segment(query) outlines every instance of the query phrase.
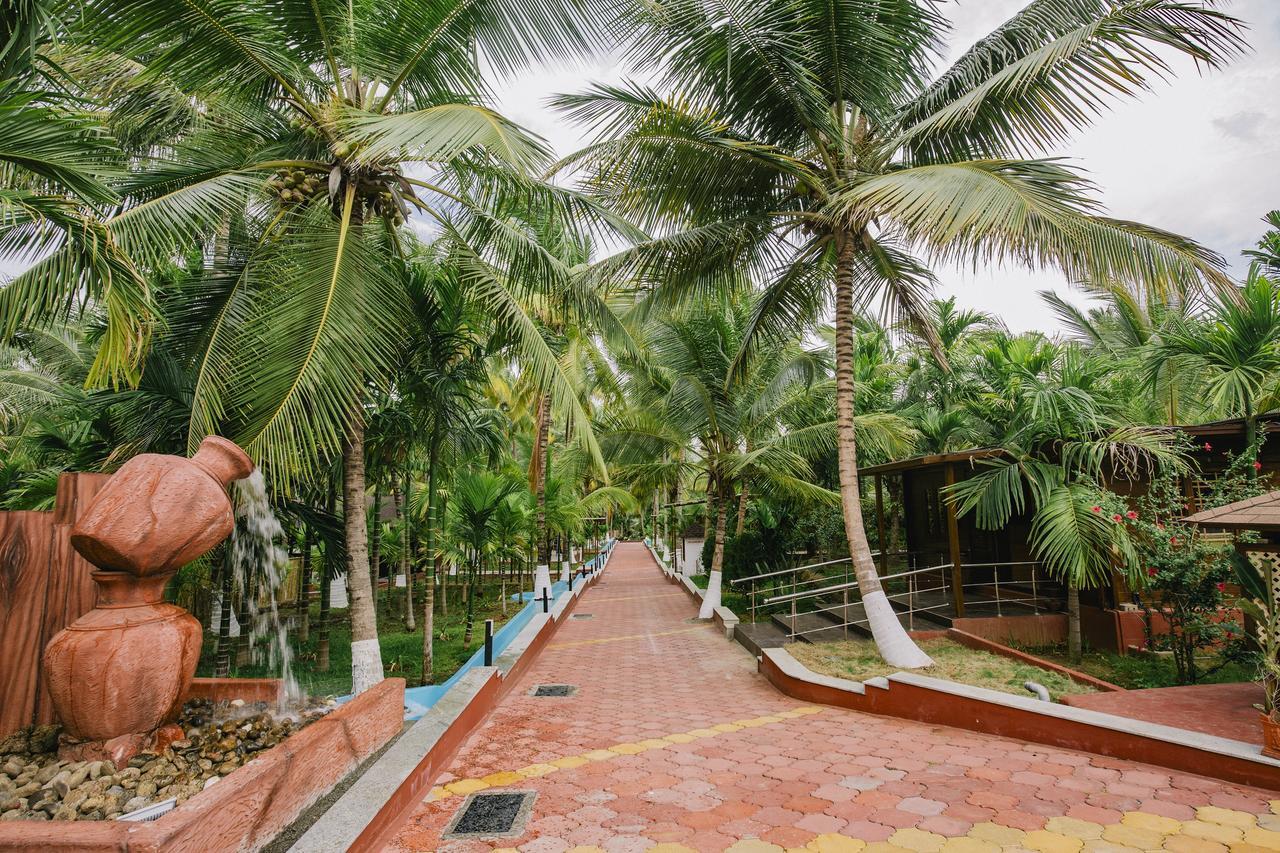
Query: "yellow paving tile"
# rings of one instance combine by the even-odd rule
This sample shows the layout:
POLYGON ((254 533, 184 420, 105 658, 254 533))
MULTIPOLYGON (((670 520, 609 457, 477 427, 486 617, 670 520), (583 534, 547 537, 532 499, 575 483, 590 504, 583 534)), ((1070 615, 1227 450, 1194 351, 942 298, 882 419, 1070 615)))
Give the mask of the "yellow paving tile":
POLYGON ((1204 839, 1179 834, 1167 837, 1163 849, 1177 853, 1227 853, 1228 849, 1226 845, 1204 839))
POLYGON ((1240 841, 1242 837, 1242 832, 1240 828, 1198 820, 1184 822, 1181 834, 1187 836, 1201 838, 1229 845, 1240 841))
MULTIPOLYGON (((495 848, 491 853, 519 853, 518 848, 495 848)), ((593 850, 598 848, 574 848, 574 850, 593 850)))
POLYGON ((1280 800, 1272 800, 1268 802, 1272 814, 1280 815, 1280 800))
POLYGON ((1075 853, 1082 848, 1083 842, 1082 838, 1068 836, 1060 833, 1043 829, 1027 832, 1020 846, 1045 853, 1075 853))
POLYGON ((647 853, 698 853, 695 849, 680 844, 672 843, 660 843, 647 849, 647 853))
POLYGON ((947 839, 938 834, 913 828, 905 828, 896 830, 888 840, 891 844, 920 853, 938 853, 947 839))
POLYGON ((1117 844, 1101 839, 1092 839, 1084 842, 1081 853, 1143 853, 1137 848, 1117 844))
POLYGON ((561 769, 572 769, 590 763, 588 759, 580 755, 573 755, 556 759, 550 763, 551 766, 561 769))
POLYGON ((443 799, 450 797, 453 794, 441 786, 436 786, 431 789, 427 798, 429 801, 443 799))
POLYGON ((1121 821, 1125 825, 1158 833, 1162 835, 1169 835, 1177 833, 1181 829, 1182 821, 1158 815, 1137 811, 1125 813, 1121 821))
POLYGON ((988 841, 1003 847, 1012 847, 1021 844, 1026 833, 1022 830, 989 822, 977 823, 969 830, 968 837, 988 841))
POLYGON ((444 786, 449 792, 462 796, 489 788, 489 784, 479 779, 462 779, 450 783, 444 786))
POLYGON ((858 853, 866 847, 866 843, 862 840, 835 833, 826 833, 818 836, 807 844, 807 849, 821 853, 858 853))
POLYGON ((1241 829, 1252 827, 1256 825, 1256 817, 1252 814, 1246 812, 1212 806, 1203 806, 1196 809, 1198 819, 1202 821, 1235 827, 1241 829))
POLYGON ((526 777, 519 772, 507 771, 499 771, 483 777, 481 781, 492 787, 503 786, 509 785, 524 781, 526 777))
POLYGON ((634 755, 645 751, 644 747, 635 743, 620 743, 607 748, 608 752, 624 755, 634 755))
POLYGON ((591 761, 613 760, 617 754, 607 749, 600 749, 583 753, 581 757, 591 761))
POLYGON ((1272 814, 1266 814, 1257 816, 1257 825, 1262 828, 1267 830, 1280 832, 1280 815, 1272 814))
POLYGON ((758 718, 761 722, 772 724, 773 723, 780 722, 784 719, 780 714, 776 714, 774 715, 769 715, 758 718))
POLYGON ((550 774, 556 772, 559 766, 552 763, 536 763, 520 769, 516 771, 526 778, 534 778, 550 774))
POLYGON ((1045 830, 1084 840, 1100 839, 1103 829, 1102 825, 1095 823, 1065 816, 1050 818, 1046 823, 1045 830))
POLYGON ((715 737, 719 732, 712 729, 704 728, 700 728, 684 733, 694 738, 698 738, 715 737))
POLYGON ((723 723, 711 727, 713 731, 724 733, 736 732, 742 730, 743 726, 732 723, 723 723))
POLYGON ((638 744, 648 750, 655 749, 663 749, 670 746, 671 743, 661 738, 651 738, 641 741, 639 741, 638 744))
POLYGON ((794 709, 794 712, 799 715, 809 715, 822 713, 823 709, 819 707, 806 706, 794 709))
POLYGON ((1231 853, 1274 853, 1275 848, 1271 847, 1263 847, 1251 844, 1241 842, 1236 844, 1231 845, 1230 849, 1231 853))
POLYGON ((1272 850, 1280 850, 1280 832, 1256 827, 1244 829, 1242 842, 1248 844, 1272 850))
POLYGON ((1165 837, 1159 833, 1123 824, 1116 824, 1105 828, 1102 835, 1103 839, 1110 842, 1144 850, 1152 850, 1161 848, 1165 837))
POLYGON ((737 842, 726 849, 726 853, 785 853, 784 848, 758 839, 751 839, 737 842))
POLYGON ((688 743, 698 739, 690 734, 683 733, 678 733, 664 736, 663 740, 678 744, 688 743))
POLYGON ((864 848, 863 853, 900 853, 907 849, 887 842, 882 841, 880 842, 874 842, 869 844, 864 848))
POLYGON ((999 853, 1002 848, 998 845, 990 841, 964 836, 948 837, 941 849, 941 853, 999 853))

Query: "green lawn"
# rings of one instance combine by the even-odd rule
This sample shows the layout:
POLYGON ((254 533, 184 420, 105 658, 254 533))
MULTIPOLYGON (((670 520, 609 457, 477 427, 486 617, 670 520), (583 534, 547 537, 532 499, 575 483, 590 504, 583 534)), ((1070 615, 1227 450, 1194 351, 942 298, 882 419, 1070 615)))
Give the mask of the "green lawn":
MULTIPOLYGON (((1120 655, 1107 651, 1086 650, 1080 663, 1071 663, 1064 645, 1025 649, 1031 654, 1072 668, 1127 689, 1139 689, 1176 686, 1176 671, 1172 659, 1142 655, 1120 655)), ((1243 662, 1230 662, 1217 671, 1202 677, 1199 683, 1226 683, 1256 680, 1257 674, 1255 668, 1243 662)), ((1206 669, 1216 664, 1206 663, 1206 669)))
MULTIPOLYGON (((437 605, 434 630, 434 684, 447 680, 483 643, 483 621, 489 617, 495 620, 495 631, 519 610, 519 603, 508 601, 506 617, 502 614, 496 584, 483 588, 476 602, 474 635, 470 645, 464 645, 465 607, 460 591, 450 590, 448 616, 441 616, 437 605)), ((300 648, 295 640, 295 674, 304 690, 314 696, 342 695, 350 691, 350 631, 348 610, 331 610, 330 647, 330 664, 327 672, 317 670, 319 645, 319 605, 313 603, 310 616, 310 637, 300 648)), ((395 590, 392 615, 382 604, 383 589, 379 597, 379 638, 386 675, 406 678, 410 686, 417 686, 421 680, 423 635, 419 608, 416 631, 407 632, 402 615, 403 590, 395 590)), ((213 675, 216 636, 207 632, 197 675, 213 675)), ((250 665, 232 669, 232 675, 239 677, 275 677, 280 673, 263 665, 250 665)), ((420 586, 415 592, 415 605, 420 608, 422 590, 420 586)), ((508 584, 508 594, 514 594, 514 584, 508 584)))
MULTIPOLYGON (((1026 681, 1034 681, 1044 685, 1055 700, 1064 695, 1096 692, 1092 688, 1074 682, 1060 674, 1007 658, 967 648, 944 638, 920 641, 919 645, 935 660, 935 666, 915 671, 925 675, 1027 697, 1032 695, 1021 686, 1026 681)), ((860 681, 897 672, 899 668, 887 665, 879 656, 870 640, 859 639, 842 642, 814 644, 798 642, 785 647, 793 656, 813 671, 832 676, 860 681)))

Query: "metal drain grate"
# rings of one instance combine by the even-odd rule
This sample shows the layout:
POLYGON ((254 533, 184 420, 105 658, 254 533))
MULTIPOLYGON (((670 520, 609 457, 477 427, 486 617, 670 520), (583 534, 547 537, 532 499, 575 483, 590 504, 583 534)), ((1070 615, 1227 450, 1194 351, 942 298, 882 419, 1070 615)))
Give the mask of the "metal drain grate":
POLYGON ((574 614, 570 617, 573 619, 589 619, 593 618, 593 614, 587 613, 580 614, 574 614))
POLYGON ((530 695, 537 697, 565 697, 570 696, 576 693, 577 687, 572 685, 564 684, 542 684, 537 686, 531 691, 530 695))
POLYGON ((522 835, 537 793, 533 791, 503 791, 499 792, 477 792, 469 796, 444 833, 443 839, 465 839, 515 837, 522 835))

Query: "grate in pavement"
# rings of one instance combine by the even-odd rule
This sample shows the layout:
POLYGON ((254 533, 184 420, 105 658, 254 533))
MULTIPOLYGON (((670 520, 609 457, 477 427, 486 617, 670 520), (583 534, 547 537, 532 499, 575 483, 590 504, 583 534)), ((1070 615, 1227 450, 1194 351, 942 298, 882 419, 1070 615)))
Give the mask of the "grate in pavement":
POLYGON ((467 798, 443 835, 443 839, 475 839, 489 837, 514 837, 522 834, 537 793, 532 791, 474 792, 467 798))
POLYGON ((539 684, 531 691, 530 695, 537 697, 565 697, 570 696, 576 693, 577 687, 572 685, 564 684, 539 684))
POLYGON ((574 614, 570 617, 573 619, 589 619, 593 618, 593 614, 589 613, 584 613, 580 614, 574 614))

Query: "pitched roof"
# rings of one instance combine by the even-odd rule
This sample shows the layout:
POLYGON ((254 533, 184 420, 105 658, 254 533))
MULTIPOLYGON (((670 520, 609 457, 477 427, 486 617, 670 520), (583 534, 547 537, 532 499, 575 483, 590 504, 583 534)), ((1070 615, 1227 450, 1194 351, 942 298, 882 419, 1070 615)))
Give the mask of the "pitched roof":
POLYGON ((1268 530, 1280 530, 1280 491, 1274 491, 1262 495, 1202 511, 1186 517, 1185 521, 1210 528, 1268 530))

